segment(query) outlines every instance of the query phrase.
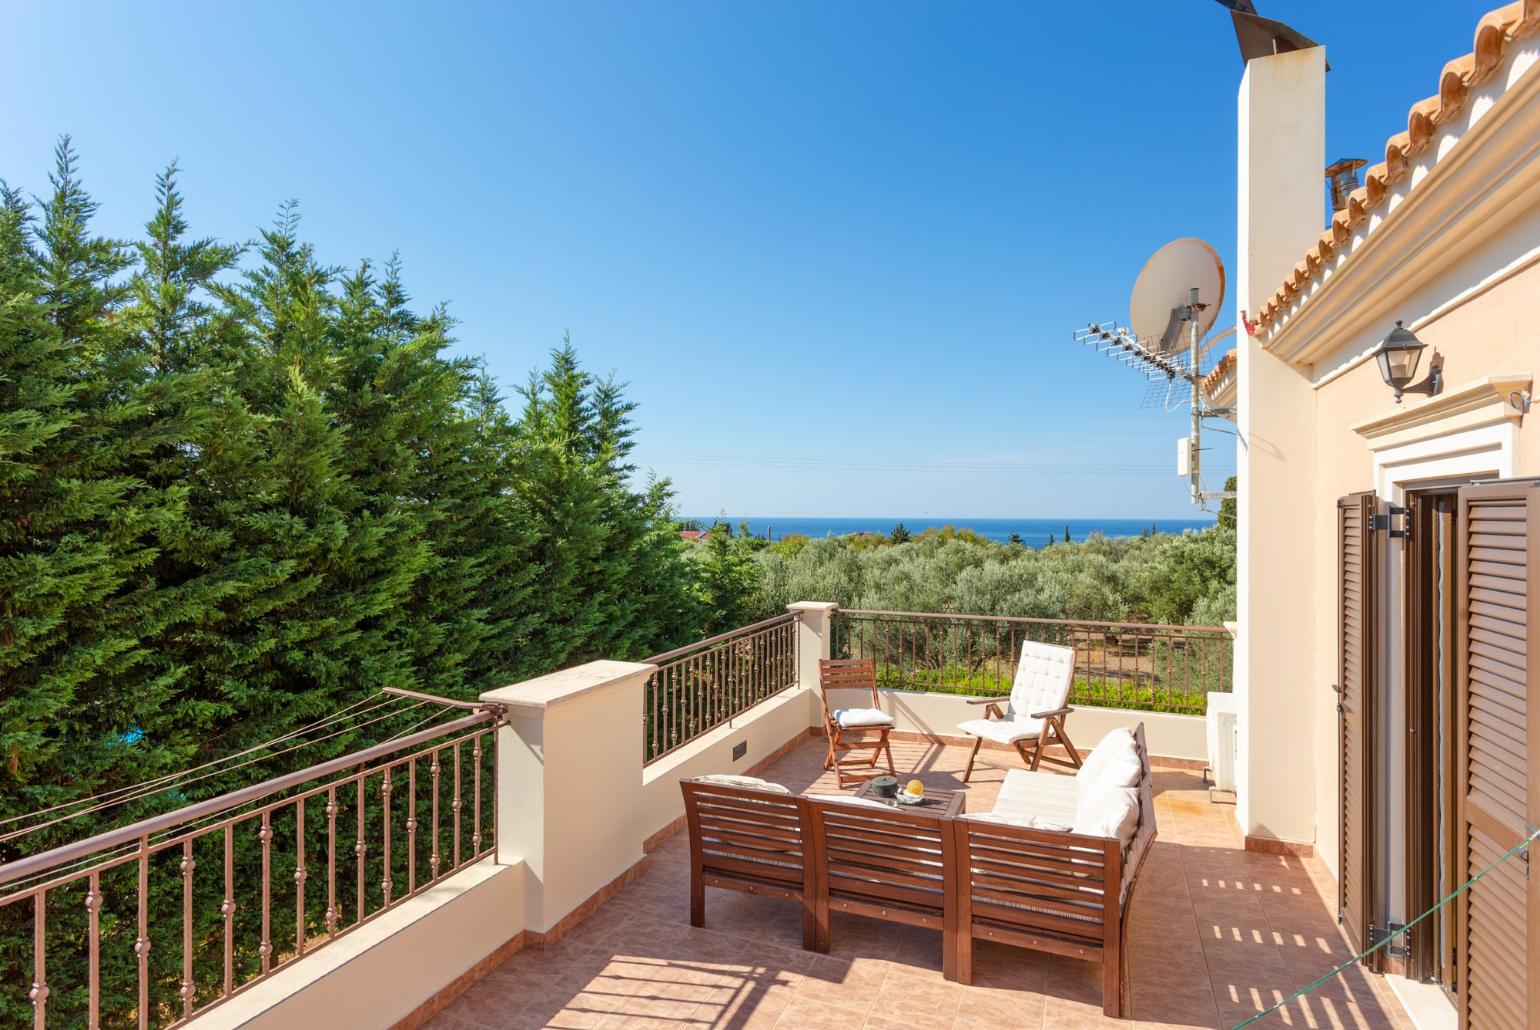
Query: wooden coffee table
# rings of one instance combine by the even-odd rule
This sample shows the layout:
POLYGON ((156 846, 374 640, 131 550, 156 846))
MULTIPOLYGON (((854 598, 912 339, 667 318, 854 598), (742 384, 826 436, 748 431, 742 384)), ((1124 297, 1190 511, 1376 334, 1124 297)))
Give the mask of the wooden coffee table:
POLYGON ((880 802, 900 811, 937 819, 954 817, 964 812, 966 791, 962 790, 954 791, 926 788, 925 800, 920 804, 905 804, 893 799, 881 797, 871 791, 872 781, 868 780, 862 784, 855 796, 861 799, 880 802))

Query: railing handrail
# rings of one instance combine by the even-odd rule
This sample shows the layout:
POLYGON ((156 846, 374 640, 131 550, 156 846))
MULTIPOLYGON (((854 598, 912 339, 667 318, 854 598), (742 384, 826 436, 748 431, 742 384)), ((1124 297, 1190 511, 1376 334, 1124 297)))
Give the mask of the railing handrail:
POLYGON ((1230 635, 1230 631, 1224 626, 1214 626, 1136 622, 1112 622, 1076 619, 1059 619, 956 613, 931 613, 885 610, 845 609, 836 609, 836 615, 869 616, 932 619, 946 619, 962 621, 986 621, 1024 623, 1047 625, 1062 625, 1114 629, 1153 631, 1196 632, 1230 635))
POLYGON ((376 760, 499 718, 498 712, 482 710, 436 727, 427 728, 393 741, 388 741, 181 808, 148 818, 0 865, 0 887, 16 881, 89 856, 198 819, 241 807, 283 790, 345 770, 368 764, 376 760))
POLYGON ((703 648, 764 629, 800 620, 801 616, 799 612, 789 612, 765 619, 755 623, 733 629, 642 660, 646 664, 659 664, 703 648))

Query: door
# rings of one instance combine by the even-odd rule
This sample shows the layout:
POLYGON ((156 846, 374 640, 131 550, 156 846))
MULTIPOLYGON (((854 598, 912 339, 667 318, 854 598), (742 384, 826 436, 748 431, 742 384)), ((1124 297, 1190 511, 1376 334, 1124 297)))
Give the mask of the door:
MULTIPOLYGON (((1339 661, 1338 665, 1339 771, 1342 788, 1339 834, 1339 918, 1356 950, 1367 948, 1374 895, 1375 841, 1374 740, 1377 649, 1379 645, 1376 604, 1377 570, 1375 539, 1370 520, 1378 507, 1374 493, 1364 492, 1341 498, 1337 506, 1339 538, 1338 590, 1339 661)), ((1377 966, 1378 951, 1365 963, 1377 966)))
MULTIPOLYGON (((1540 757, 1532 746, 1540 741, 1535 693, 1537 673, 1529 652, 1540 628, 1540 567, 1540 491, 1533 482, 1484 484, 1460 489, 1456 577, 1455 724, 1455 870, 1462 883, 1488 867, 1527 836, 1527 827, 1540 820, 1540 757)), ((1458 898, 1455 907, 1456 972, 1461 1026, 1482 1029, 1536 1027, 1540 1020, 1540 876, 1531 876, 1528 855, 1504 861, 1458 898)))
POLYGON ((1455 839, 1452 796, 1454 762, 1452 685, 1455 611, 1454 571, 1457 492, 1445 490, 1409 494, 1404 606, 1406 767, 1405 772, 1405 918, 1433 910, 1407 937, 1406 976, 1439 983, 1452 996, 1454 988, 1454 948, 1449 913, 1435 906, 1464 880, 1456 877, 1451 861, 1455 839))

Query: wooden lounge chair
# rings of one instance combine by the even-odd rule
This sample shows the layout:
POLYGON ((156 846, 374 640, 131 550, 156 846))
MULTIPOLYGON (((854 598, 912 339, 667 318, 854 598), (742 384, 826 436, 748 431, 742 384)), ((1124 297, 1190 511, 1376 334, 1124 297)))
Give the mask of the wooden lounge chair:
MULTIPOLYGON (((836 911, 944 931, 949 923, 959 865, 955 857, 956 842, 951 820, 891 807, 880 802, 842 796, 808 798, 810 853, 819 872, 813 904, 817 951, 828 952, 831 941, 831 912, 836 911)), ((943 968, 950 978, 955 949, 943 948, 943 968)))
MULTIPOLYGON (((1156 836, 1152 783, 1142 724, 1133 731, 1141 768, 1137 789, 1137 822, 1126 842, 1120 835, 1099 836, 1032 827, 1034 820, 1019 808, 978 816, 963 816, 951 821, 957 866, 956 913, 949 932, 949 976, 965 984, 972 982, 972 949, 975 938, 1099 962, 1103 965, 1104 1014, 1120 1018, 1127 1009, 1127 931, 1129 906, 1138 875, 1156 836)), ((1060 787, 1081 777, 1015 771, 1011 777, 1042 777, 1060 787)), ((1049 783, 1020 780, 1027 789, 1049 783)))
POLYGON ((818 866, 807 860, 804 831, 808 801, 775 784, 744 777, 705 778, 681 781, 690 842, 690 925, 705 926, 704 890, 707 886, 799 902, 803 908, 803 947, 811 950, 817 944, 813 911, 818 866))
POLYGON ((1067 705, 1076 659, 1076 649, 1026 640, 1023 645, 1010 695, 1003 710, 999 698, 973 698, 967 703, 985 706, 985 718, 965 721, 957 729, 976 738, 963 780, 969 781, 979 749, 985 740, 1014 746, 1030 769, 1035 772, 1043 761, 1078 769, 1082 761, 1065 730, 1065 720, 1074 710, 1067 705), (1045 747, 1060 743, 1069 755, 1068 761, 1044 754, 1045 747))
POLYGON ((892 717, 881 711, 874 659, 819 660, 820 696, 828 741, 828 751, 824 764, 825 769, 834 768, 839 787, 845 787, 845 770, 853 767, 863 770, 863 776, 876 773, 877 759, 885 754, 889 773, 897 775, 888 738, 895 724, 892 717), (830 690, 858 690, 870 693, 872 707, 868 709, 848 709, 831 707, 830 690), (844 758, 848 752, 871 751, 870 758, 844 758))

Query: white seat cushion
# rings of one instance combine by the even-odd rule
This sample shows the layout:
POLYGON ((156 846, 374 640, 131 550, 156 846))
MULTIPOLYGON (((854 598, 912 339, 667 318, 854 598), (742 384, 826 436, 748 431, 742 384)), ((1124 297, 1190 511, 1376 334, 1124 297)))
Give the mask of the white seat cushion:
POLYGON ((842 728, 891 727, 895 725, 894 718, 878 709, 864 708, 836 710, 834 714, 835 719, 842 728))
POLYGON ((784 786, 757 777, 729 774, 708 774, 696 778, 697 782, 701 782, 763 790, 775 793, 790 794, 790 790, 784 786))
POLYGON ((1075 775, 1084 788, 1097 785, 1124 787, 1137 787, 1143 767, 1133 735, 1128 729, 1118 728, 1107 733, 1095 747, 1075 775))
POLYGON ((962 732, 1001 744, 1013 744, 1018 741, 1037 738, 1041 734, 1044 724, 1044 720, 1023 717, 1000 719, 974 719, 958 724, 958 729, 962 732))
POLYGON ((1079 794, 1076 779, 1071 776, 1017 769, 1009 771, 1001 787, 991 813, 1007 819, 1032 819, 1034 828, 1069 831, 1075 822, 1079 794))
POLYGON ((1053 817, 1044 815, 1009 813, 995 810, 987 813, 976 814, 970 817, 973 821, 983 821, 1049 831, 1069 831, 1071 824, 1063 822, 1053 817))

